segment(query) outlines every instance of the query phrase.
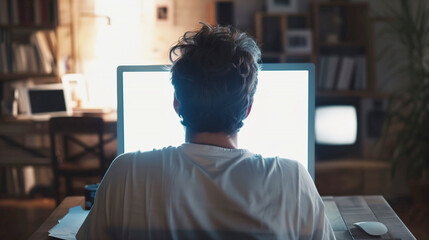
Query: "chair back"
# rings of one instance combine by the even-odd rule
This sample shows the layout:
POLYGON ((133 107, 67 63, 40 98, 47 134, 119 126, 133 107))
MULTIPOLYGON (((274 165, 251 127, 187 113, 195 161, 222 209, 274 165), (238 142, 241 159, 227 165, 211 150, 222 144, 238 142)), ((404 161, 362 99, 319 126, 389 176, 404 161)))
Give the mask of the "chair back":
POLYGON ((63 157, 65 162, 75 162, 80 159, 89 154, 96 155, 99 160, 100 172, 104 172, 108 168, 104 154, 104 148, 103 131, 104 123, 102 118, 96 117, 55 117, 50 119, 49 127, 50 127, 51 153, 53 167, 58 166, 59 162, 58 153, 59 141, 57 141, 58 137, 62 138, 63 148, 63 157), (96 135, 98 140, 96 144, 88 144, 78 138, 77 135, 84 135, 96 135), (70 143, 80 146, 83 150, 72 155, 69 150, 70 143))
POLYGON ((54 117, 49 120, 49 125, 51 152, 51 160, 54 176, 54 186, 56 194, 57 204, 60 202, 60 177, 66 177, 66 194, 73 194, 72 179, 79 177, 91 177, 96 176, 101 178, 104 174, 108 167, 108 162, 104 154, 104 141, 103 137, 104 127, 104 122, 102 118, 98 117, 54 117), (96 166, 86 157, 91 154, 97 158, 96 166), (96 137, 97 141, 93 141, 96 137))

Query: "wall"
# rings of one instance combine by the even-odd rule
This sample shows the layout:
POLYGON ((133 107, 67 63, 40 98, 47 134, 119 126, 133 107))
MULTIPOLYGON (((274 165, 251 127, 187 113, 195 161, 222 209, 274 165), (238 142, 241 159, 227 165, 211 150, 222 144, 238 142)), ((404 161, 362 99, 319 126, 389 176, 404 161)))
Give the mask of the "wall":
POLYGON ((207 22, 207 0, 196 1, 178 0, 126 0, 122 1, 116 0, 78 0, 75 7, 76 11, 75 18, 77 54, 77 71, 83 73, 87 78, 88 91, 90 96, 89 103, 91 107, 102 106, 116 108, 116 67, 120 65, 169 64, 168 52, 173 43, 177 41, 184 32, 195 29, 199 26, 198 22, 207 22), (172 14, 167 21, 156 20, 156 7, 159 3, 169 6, 172 14), (108 25, 105 16, 110 17, 111 25, 108 25))

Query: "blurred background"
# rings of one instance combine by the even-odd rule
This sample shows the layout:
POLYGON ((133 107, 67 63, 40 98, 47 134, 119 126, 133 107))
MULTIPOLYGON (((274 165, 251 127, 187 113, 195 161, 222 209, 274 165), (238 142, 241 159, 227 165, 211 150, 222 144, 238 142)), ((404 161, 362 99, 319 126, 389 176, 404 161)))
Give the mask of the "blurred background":
MULTIPOLYGON (((200 28, 202 22, 214 25, 231 25, 254 36, 262 50, 262 63, 313 63, 316 67, 316 111, 331 106, 334 110, 319 127, 331 136, 349 131, 352 140, 329 141, 323 136, 316 137, 316 185, 321 195, 383 195, 418 239, 428 238, 429 208, 429 127, 428 34, 429 28, 428 7, 425 1, 409 0, 233 0, 0 0, 0 157, 1 179, 0 210, 0 239, 24 239, 30 236, 56 207, 53 191, 54 172, 51 161, 51 146, 46 121, 19 120, 20 115, 28 115, 28 106, 21 96, 27 87, 62 82, 71 93, 72 106, 75 114, 98 115, 103 114, 115 116, 116 104, 116 68, 120 65, 145 65, 170 64, 168 50, 185 32, 200 28), (335 110, 336 106, 351 105, 352 114, 335 110), (335 126, 345 126, 340 132, 335 126)), ((111 161, 116 155, 115 129, 106 133, 105 156, 111 161)), ((82 194, 83 185, 100 181, 96 178, 75 183, 76 194, 82 194)), ((68 194, 63 186, 61 190, 64 197, 68 194)))

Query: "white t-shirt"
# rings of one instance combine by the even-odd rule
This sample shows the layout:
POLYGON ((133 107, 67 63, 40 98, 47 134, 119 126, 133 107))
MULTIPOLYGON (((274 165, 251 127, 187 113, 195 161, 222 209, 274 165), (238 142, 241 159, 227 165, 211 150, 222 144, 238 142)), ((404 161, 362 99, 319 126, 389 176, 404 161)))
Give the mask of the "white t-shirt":
POLYGON ((308 172, 298 162, 279 158, 265 158, 242 149, 227 149, 219 147, 186 143, 178 147, 172 147, 146 152, 137 152, 120 155, 112 164, 101 183, 96 195, 95 203, 77 235, 77 239, 335 239, 332 229, 325 215, 323 203, 308 172))

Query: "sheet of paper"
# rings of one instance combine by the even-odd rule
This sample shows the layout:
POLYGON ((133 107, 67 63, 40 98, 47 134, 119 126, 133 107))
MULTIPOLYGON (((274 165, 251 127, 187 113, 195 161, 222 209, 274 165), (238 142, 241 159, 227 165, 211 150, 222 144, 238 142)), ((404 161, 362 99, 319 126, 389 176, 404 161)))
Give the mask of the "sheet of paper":
POLYGON ((53 227, 53 228, 48 231, 49 235, 48 236, 54 237, 60 239, 68 239, 66 240, 76 239, 75 235, 76 237, 77 232, 89 213, 89 210, 83 210, 80 205, 72 208, 70 208, 68 214, 67 214, 61 219, 57 221, 60 222, 53 227))

